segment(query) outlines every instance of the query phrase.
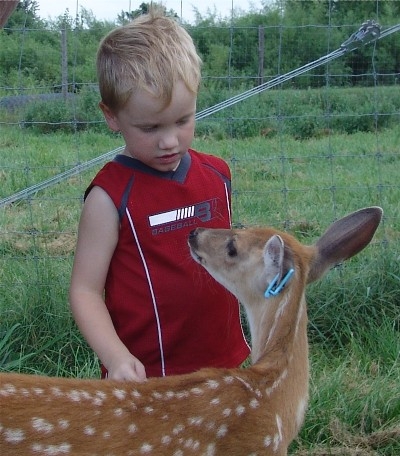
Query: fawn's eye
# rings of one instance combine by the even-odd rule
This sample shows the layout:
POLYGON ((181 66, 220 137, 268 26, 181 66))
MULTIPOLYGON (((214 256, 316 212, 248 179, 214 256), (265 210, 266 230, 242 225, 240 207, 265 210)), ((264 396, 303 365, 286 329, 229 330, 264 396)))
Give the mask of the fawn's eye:
POLYGON ((234 244, 234 240, 232 239, 230 239, 227 245, 227 250, 228 256, 233 257, 237 256, 237 250, 234 244))

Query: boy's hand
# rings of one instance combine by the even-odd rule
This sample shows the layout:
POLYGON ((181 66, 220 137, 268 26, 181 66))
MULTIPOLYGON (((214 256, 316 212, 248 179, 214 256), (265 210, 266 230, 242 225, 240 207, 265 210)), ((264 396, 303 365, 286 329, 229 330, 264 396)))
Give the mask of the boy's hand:
POLYGON ((127 358, 113 362, 108 369, 108 379, 123 381, 131 381, 142 382, 146 380, 146 374, 144 365, 135 357, 129 354, 127 358))

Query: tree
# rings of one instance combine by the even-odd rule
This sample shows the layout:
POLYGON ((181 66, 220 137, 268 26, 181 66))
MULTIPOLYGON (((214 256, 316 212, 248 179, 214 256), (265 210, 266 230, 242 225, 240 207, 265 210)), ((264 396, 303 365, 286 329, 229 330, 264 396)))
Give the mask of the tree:
POLYGON ((175 18, 179 19, 178 15, 173 9, 167 10, 165 6, 161 3, 154 2, 148 3, 144 2, 140 4, 138 9, 129 12, 122 10, 120 15, 119 13, 117 19, 117 23, 121 25, 126 23, 143 14, 147 14, 151 6, 158 8, 162 10, 166 16, 175 18))

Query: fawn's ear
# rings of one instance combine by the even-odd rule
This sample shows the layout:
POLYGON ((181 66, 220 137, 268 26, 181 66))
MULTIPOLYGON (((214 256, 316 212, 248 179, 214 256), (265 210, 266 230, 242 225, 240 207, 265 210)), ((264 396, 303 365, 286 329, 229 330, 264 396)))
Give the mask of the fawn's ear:
POLYGON ((311 267, 308 278, 308 283, 319 279, 328 269, 349 258, 355 255, 365 248, 371 241, 375 232, 379 225, 384 211, 379 207, 370 207, 356 211, 337 221, 331 225, 315 244, 316 250, 316 255, 311 267))
POLYGON ((263 253, 265 270, 264 270, 267 281, 269 281, 278 275, 278 282, 281 278, 283 273, 284 253, 284 243, 282 238, 278 235, 274 235, 266 242, 263 253))
POLYGON ((285 247, 282 237, 276 234, 269 239, 265 245, 263 255, 264 262, 263 285, 267 287, 264 290, 264 295, 267 299, 272 296, 276 296, 283 288, 294 272, 293 257, 289 248, 285 247))

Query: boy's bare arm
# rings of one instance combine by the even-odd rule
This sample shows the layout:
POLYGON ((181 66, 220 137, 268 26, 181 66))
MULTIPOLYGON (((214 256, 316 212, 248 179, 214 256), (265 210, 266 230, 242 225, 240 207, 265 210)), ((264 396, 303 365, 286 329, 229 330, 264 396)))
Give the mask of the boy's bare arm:
POLYGON ((83 209, 79 226, 78 240, 72 274, 70 292, 70 303, 72 312, 78 327, 89 344, 97 354, 108 371, 108 377, 112 379, 142 381, 146 378, 145 369, 141 362, 131 354, 118 337, 103 299, 103 292, 108 269, 118 238, 119 223, 116 209, 108 195, 100 188, 94 187, 88 196, 83 209))
POLYGON ((76 292, 75 299, 71 297, 71 306, 74 317, 81 332, 92 348, 97 354, 107 370, 109 379, 122 380, 143 381, 146 377, 145 369, 141 362, 129 352, 125 345, 120 340, 116 333, 109 314, 104 302, 89 294, 76 292), (80 303, 80 301, 85 304, 74 306, 73 302, 80 303))

